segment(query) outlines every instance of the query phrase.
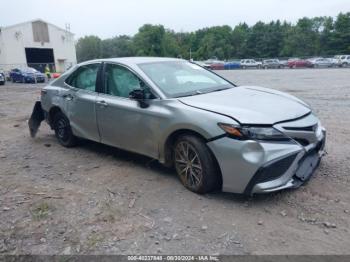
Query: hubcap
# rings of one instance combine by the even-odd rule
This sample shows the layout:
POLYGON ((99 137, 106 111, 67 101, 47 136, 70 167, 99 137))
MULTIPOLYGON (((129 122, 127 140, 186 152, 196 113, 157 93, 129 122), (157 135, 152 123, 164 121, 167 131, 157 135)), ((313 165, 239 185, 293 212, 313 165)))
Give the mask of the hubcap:
POLYGON ((200 161, 199 156, 195 148, 187 142, 183 141, 178 143, 175 149, 175 165, 177 172, 180 176, 183 183, 192 188, 199 186, 202 180, 202 166, 200 161))

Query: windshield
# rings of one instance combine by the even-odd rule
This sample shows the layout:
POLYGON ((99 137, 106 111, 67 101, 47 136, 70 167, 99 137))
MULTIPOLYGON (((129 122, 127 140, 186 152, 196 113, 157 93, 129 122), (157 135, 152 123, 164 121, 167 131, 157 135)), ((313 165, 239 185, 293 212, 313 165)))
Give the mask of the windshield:
POLYGON ((185 61, 167 61, 163 62, 142 63, 138 65, 141 69, 163 92, 168 97, 177 97, 193 95, 217 91, 234 87, 234 85, 211 72, 206 70, 199 66, 185 61))

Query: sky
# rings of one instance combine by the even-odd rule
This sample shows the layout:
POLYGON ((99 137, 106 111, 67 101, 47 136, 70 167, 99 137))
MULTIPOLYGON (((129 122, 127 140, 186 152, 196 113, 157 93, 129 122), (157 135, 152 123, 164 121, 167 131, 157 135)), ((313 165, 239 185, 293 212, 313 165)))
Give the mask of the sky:
POLYGON ((161 24, 167 28, 177 31, 189 32, 206 27, 221 25, 229 25, 233 27, 241 22, 245 22, 252 25, 259 21, 267 22, 278 19, 295 23, 300 17, 331 16, 335 17, 340 12, 350 12, 350 0, 96 0, 61 0, 57 1, 47 0, 0 0, 1 11, 0 20, 0 26, 6 26, 39 18, 63 28, 69 22, 71 31, 75 34, 77 38, 87 35, 96 35, 103 39, 123 34, 130 35, 137 33, 139 27, 146 23, 161 24))

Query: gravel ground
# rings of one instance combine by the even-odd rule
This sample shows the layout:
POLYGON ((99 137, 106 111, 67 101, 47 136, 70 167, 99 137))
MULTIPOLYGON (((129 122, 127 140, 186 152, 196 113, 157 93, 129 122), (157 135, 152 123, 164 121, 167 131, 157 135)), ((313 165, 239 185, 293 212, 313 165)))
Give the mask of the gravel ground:
POLYGON ((0 88, 0 253, 7 254, 350 254, 350 196, 349 191, 350 153, 350 70, 346 69, 301 70, 252 70, 222 71, 218 72, 238 84, 260 85, 288 92, 309 102, 328 130, 327 153, 312 180, 301 188, 267 195, 259 195, 252 198, 226 193, 217 193, 200 196, 186 190, 178 181, 174 171, 166 169, 152 159, 95 143, 84 141, 79 147, 68 149, 59 146, 52 132, 44 123, 35 139, 30 138, 26 122, 31 112, 34 101, 39 95, 39 86, 8 83, 0 88))

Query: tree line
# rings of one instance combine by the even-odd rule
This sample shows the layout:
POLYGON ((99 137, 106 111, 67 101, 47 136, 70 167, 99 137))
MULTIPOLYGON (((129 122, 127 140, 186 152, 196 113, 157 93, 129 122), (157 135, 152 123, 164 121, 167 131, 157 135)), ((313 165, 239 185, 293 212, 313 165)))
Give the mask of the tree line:
POLYGON ((102 40, 97 36, 91 35, 80 38, 76 44, 78 62, 99 58, 135 56, 151 56, 192 58, 196 60, 204 60, 215 56, 219 59, 264 58, 287 57, 323 56, 350 53, 350 12, 341 13, 335 18, 329 17, 301 18, 294 24, 279 20, 266 23, 260 21, 250 27, 245 23, 241 23, 233 28, 227 25, 223 26, 217 26, 201 29, 194 32, 177 32, 167 29, 162 25, 156 25, 146 24, 139 28, 138 32, 133 36, 122 35, 102 40))

